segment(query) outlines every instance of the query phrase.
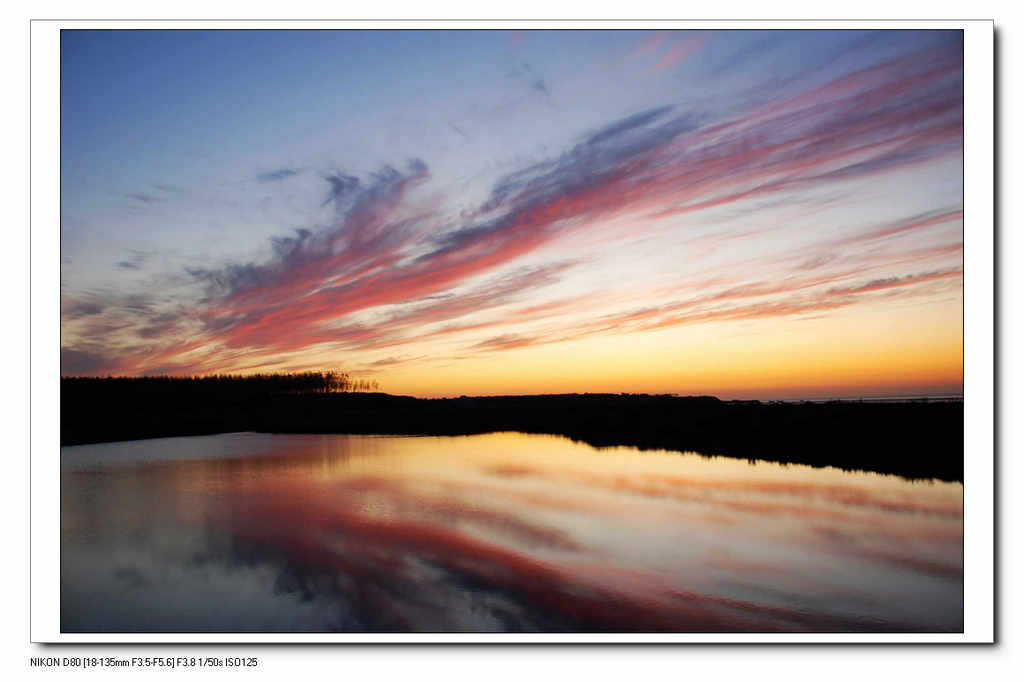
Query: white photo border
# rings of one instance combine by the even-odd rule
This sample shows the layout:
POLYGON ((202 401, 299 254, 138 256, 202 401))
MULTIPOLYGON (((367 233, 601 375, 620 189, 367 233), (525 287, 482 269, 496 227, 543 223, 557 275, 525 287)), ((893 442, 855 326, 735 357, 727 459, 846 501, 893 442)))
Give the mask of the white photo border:
POLYGON ((83 21, 36 20, 31 23, 31 205, 31 352, 30 356, 31 542, 31 642, 57 643, 613 643, 994 643, 995 558, 994 339, 994 26, 992 21, 363 21, 83 21), (60 29, 188 29, 583 29, 905 29, 962 30, 964 34, 964 605, 964 633, 931 634, 845 633, 825 634, 469 634, 69 634, 60 632, 60 567, 59 470, 60 388, 59 384, 60 154, 60 29))

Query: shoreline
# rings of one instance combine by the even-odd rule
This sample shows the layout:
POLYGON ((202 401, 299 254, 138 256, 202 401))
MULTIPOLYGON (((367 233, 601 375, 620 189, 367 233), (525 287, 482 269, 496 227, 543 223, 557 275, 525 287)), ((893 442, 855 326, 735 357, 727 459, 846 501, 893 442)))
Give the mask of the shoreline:
POLYGON ((334 433, 390 435, 453 436, 505 431, 558 435, 596 447, 628 446, 646 450, 692 451, 700 454, 894 474, 911 479, 963 480, 963 403, 959 401, 893 403, 836 401, 792 403, 720 400, 711 396, 685 397, 632 394, 579 394, 421 399, 380 393, 257 394, 184 390, 155 392, 140 386, 108 385, 98 381, 61 386, 61 446, 245 431, 268 433, 334 433))

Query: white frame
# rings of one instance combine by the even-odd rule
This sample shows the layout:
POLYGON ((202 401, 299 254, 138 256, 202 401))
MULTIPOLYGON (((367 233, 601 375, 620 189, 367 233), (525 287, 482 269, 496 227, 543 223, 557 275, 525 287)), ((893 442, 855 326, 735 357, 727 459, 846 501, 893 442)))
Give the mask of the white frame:
POLYGON ((309 642, 478 643, 980 643, 994 642, 994 358, 993 67, 994 29, 991 21, 506 21, 346 21, 45 21, 33 21, 31 27, 31 556, 31 638, 32 642, 151 643, 292 643, 309 642), (263 29, 282 28, 313 28, 604 29, 619 28, 640 29, 858 29, 960 29, 964 31, 964 350, 964 484, 964 632, 948 634, 461 634, 61 634, 59 626, 59 277, 59 184, 60 152, 59 29, 117 28, 263 29))

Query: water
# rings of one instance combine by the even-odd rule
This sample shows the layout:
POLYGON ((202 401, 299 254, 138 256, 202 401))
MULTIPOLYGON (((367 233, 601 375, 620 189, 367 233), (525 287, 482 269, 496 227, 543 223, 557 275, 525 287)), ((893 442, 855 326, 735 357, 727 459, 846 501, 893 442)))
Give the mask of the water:
POLYGON ((951 483, 911 482, 897 477, 622 448, 599 450, 558 437, 508 433, 455 437, 241 434, 64 447, 61 452, 61 627, 64 632, 456 632, 535 631, 818 632, 963 631, 963 486, 951 483))

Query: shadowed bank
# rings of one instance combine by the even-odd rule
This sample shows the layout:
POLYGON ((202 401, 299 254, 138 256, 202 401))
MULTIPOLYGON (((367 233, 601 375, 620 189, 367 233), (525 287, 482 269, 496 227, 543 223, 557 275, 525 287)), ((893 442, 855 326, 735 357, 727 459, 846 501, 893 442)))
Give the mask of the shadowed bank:
POLYGON ((61 384, 61 445, 234 432, 432 435, 458 435, 505 431, 561 435, 599 447, 621 445, 839 468, 954 481, 963 480, 963 401, 890 403, 827 402, 823 403, 764 403, 756 401, 723 401, 713 397, 687 397, 615 394, 582 394, 425 399, 354 391, 373 387, 356 385, 344 374, 312 373, 305 375, 263 375, 253 378, 63 378, 61 384))

